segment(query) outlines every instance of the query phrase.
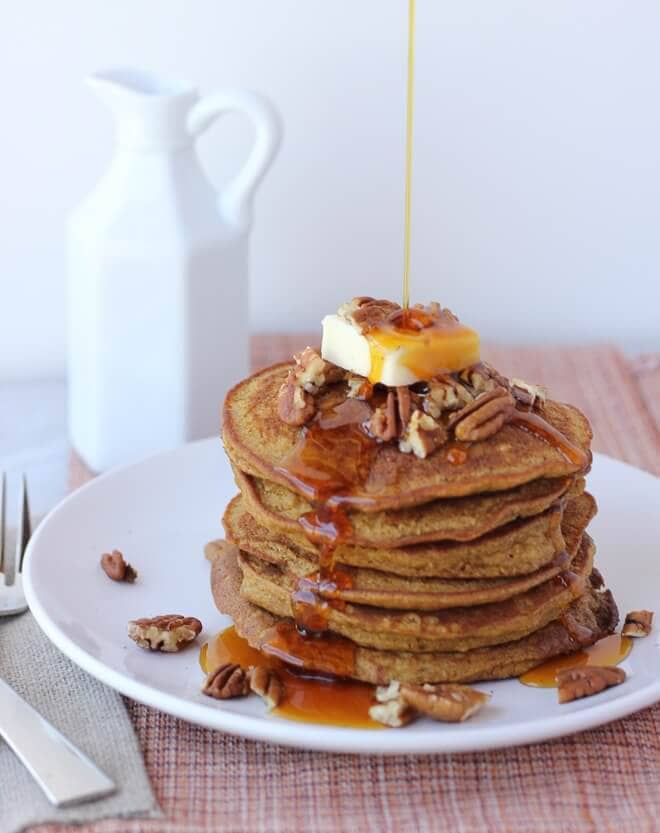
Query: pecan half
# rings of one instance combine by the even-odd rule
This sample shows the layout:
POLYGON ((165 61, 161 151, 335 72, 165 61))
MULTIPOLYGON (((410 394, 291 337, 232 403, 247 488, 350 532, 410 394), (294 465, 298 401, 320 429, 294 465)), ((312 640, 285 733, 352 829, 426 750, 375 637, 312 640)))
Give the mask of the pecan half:
POLYGON ((624 636, 635 637, 644 637, 649 635, 652 629, 653 612, 646 610, 640 610, 638 611, 631 611, 626 615, 622 633, 624 636))
POLYGON ((490 695, 479 691, 468 686, 456 684, 427 684, 421 685, 401 684, 400 693, 403 700, 418 711, 436 720, 447 722, 460 722, 466 720, 482 708, 490 700, 490 695))
POLYGON ((371 434, 378 439, 387 442, 398 436, 397 413, 397 405, 395 393, 391 389, 388 393, 385 405, 378 406, 374 411, 368 424, 368 429, 371 434))
POLYGON ((508 391, 498 387, 488 392, 483 393, 451 418, 449 424, 458 440, 469 442, 476 442, 492 437, 509 420, 515 409, 515 401, 508 391))
POLYGON ((445 442, 447 438, 447 433, 445 428, 437 422, 431 416, 416 409, 412 414, 399 444, 399 450, 405 453, 413 453, 419 458, 424 459, 445 442))
POLYGON ((407 386, 401 386, 396 388, 397 409, 398 413, 400 429, 402 433, 406 428, 410 420, 412 411, 412 405, 411 392, 407 386))
POLYGON ((616 667, 584 666, 565 669, 557 672, 556 679, 558 686, 558 703, 563 704, 581 698, 596 694, 609 687, 623 683, 627 676, 623 669, 616 667))
POLYGON ((520 379, 512 378, 510 384, 510 392, 516 401, 531 408, 540 408, 545 404, 547 396, 547 392, 542 386, 530 384, 520 379))
POLYGON ((130 564, 126 562, 123 555, 120 551, 115 549, 110 553, 105 553, 101 556, 100 563, 103 570, 108 577, 114 581, 132 583, 136 580, 138 573, 130 564))
POLYGON ((252 691, 263 698, 269 710, 277 707, 282 700, 284 693, 284 689, 281 681, 276 672, 265 666, 256 666, 251 669, 249 677, 249 686, 252 691))
POLYGON ((215 699, 228 699, 245 696, 249 693, 249 675, 238 664, 230 663, 225 663, 209 674, 202 689, 203 693, 215 699))
POLYGON ((316 405, 313 395, 297 384, 294 370, 290 370, 285 381, 280 388, 278 395, 278 414, 281 420, 287 424, 294 426, 301 426, 311 419, 316 412, 316 405))
POLYGON ((128 625, 128 636, 141 647, 148 650, 166 652, 176 652, 186 644, 193 641, 198 636, 202 629, 202 623, 194 617, 186 617, 176 614, 168 614, 149 618, 142 618, 130 621, 128 625))

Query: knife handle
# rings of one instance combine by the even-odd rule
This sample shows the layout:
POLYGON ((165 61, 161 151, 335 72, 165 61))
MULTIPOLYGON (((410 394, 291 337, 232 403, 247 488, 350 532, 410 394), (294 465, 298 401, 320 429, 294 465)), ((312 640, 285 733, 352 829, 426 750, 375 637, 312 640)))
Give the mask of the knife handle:
POLYGON ((33 708, 18 695, 7 683, 0 679, 0 734, 26 767, 43 790, 50 802, 59 807, 72 805, 100 798, 112 794, 116 789, 115 784, 90 760, 33 708))

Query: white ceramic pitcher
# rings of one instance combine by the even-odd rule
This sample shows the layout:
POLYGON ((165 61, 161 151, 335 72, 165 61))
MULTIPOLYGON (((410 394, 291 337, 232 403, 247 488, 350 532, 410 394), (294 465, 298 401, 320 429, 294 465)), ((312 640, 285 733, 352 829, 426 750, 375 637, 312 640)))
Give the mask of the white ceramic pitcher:
POLYGON ((281 130, 274 110, 264 99, 244 91, 224 91, 200 98, 194 86, 123 68, 93 74, 87 82, 115 115, 118 144, 109 170, 88 198, 73 212, 69 224, 69 421, 72 446, 92 469, 98 471, 214 433, 219 429, 221 403, 227 388, 248 371, 248 244, 254 193, 277 151, 281 130), (229 111, 245 114, 256 130, 253 148, 244 166, 219 194, 202 172, 195 150, 195 139, 221 115, 229 111))

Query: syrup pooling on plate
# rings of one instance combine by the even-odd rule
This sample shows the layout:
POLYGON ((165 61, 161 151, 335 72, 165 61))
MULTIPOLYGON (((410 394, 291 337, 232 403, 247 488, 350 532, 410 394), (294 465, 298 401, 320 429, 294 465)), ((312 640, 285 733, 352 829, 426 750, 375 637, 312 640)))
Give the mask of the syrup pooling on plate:
POLYGON ((540 665, 524 674, 519 678, 522 683, 534 687, 557 687, 556 674, 563 669, 575 667, 594 666, 612 666, 620 664, 628 655, 632 647, 632 639, 618 634, 614 634, 600 640, 594 645, 573 654, 556 657, 540 665))
POLYGON ((281 704, 272 711, 275 715, 301 721, 321 723, 354 728, 385 728, 369 718, 368 711, 373 702, 373 686, 355 681, 323 676, 318 673, 305 673, 305 661, 310 662, 310 643, 319 653, 323 652, 330 668, 346 671, 348 667, 346 651, 337 645, 326 645, 324 651, 322 642, 304 640, 295 632, 295 628, 283 629, 273 637, 274 649, 286 655, 287 665, 279 658, 280 654, 267 654, 252 648, 246 640, 239 636, 233 626, 219 633, 216 637, 203 646, 200 653, 200 663, 204 673, 209 673, 225 662, 235 663, 246 669, 252 666, 265 665, 276 671, 283 685, 284 695, 281 704), (307 657, 301 659, 297 654, 298 649, 304 651, 307 657), (300 671, 292 669, 289 665, 297 665, 300 671))

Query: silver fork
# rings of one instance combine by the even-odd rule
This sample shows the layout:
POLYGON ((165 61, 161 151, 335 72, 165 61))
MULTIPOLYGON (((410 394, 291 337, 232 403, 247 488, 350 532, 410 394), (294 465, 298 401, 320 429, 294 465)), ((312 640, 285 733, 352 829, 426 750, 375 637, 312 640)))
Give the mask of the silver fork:
POLYGON ((31 526, 26 481, 24 476, 21 480, 21 491, 19 501, 19 524, 17 532, 15 553, 13 561, 9 564, 5 564, 6 500, 6 476, 3 471, 0 487, 0 616, 6 616, 18 614, 24 612, 28 607, 23 591, 21 570, 22 571, 24 553, 31 535, 31 526))
MULTIPOLYGON (((115 784, 90 760, 0 678, 0 734, 33 776, 51 802, 57 806, 68 806, 104 797, 115 792, 115 784)), ((15 556, 11 564, 7 564, 5 559, 6 505, 6 478, 3 472, 0 481, 0 616, 19 615, 28 609, 22 586, 22 569, 24 556, 31 534, 31 527, 26 480, 22 477, 19 504, 19 520, 15 556)))

